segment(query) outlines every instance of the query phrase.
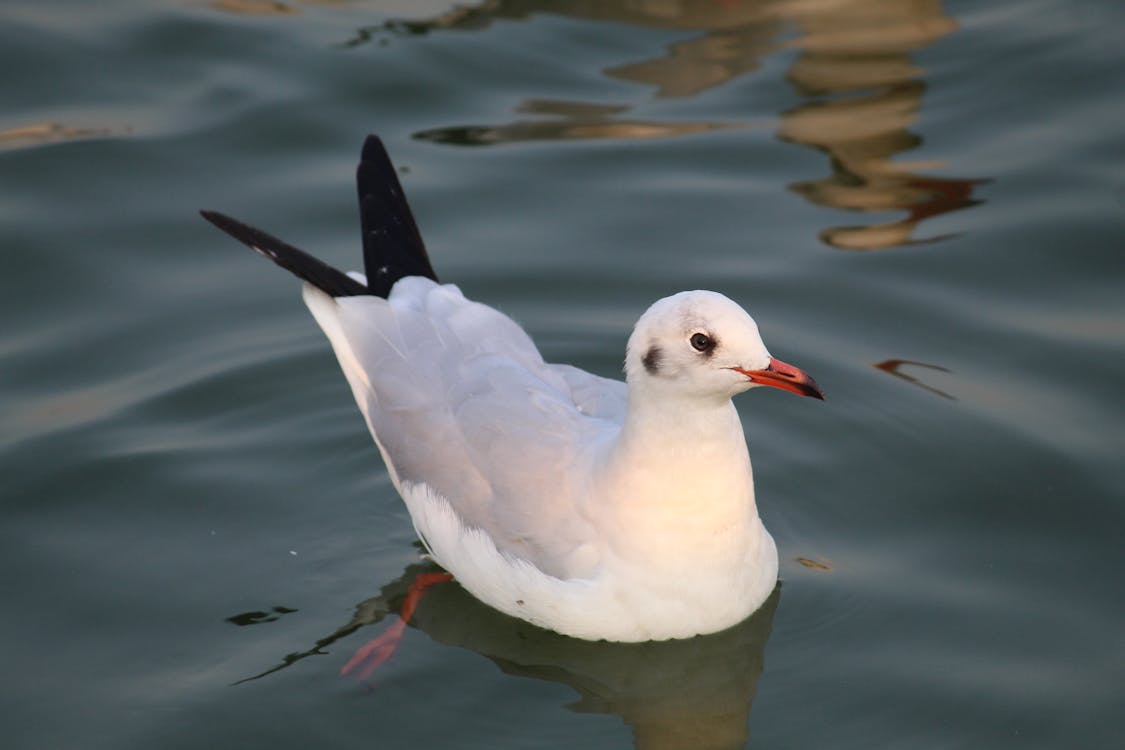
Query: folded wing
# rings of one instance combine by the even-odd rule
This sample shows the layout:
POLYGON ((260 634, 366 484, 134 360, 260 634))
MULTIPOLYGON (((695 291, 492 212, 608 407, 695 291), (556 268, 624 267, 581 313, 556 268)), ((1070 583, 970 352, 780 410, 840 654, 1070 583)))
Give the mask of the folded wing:
POLYGON ((590 477, 589 471, 575 471, 576 465, 592 463, 596 449, 616 432, 624 405, 624 385, 570 368, 546 364, 527 334, 508 317, 489 307, 465 299, 456 287, 413 276, 396 284, 388 301, 369 296, 334 299, 306 286, 305 301, 331 341, 356 398, 397 485, 423 484, 448 501, 465 525, 485 530, 502 552, 534 562, 543 572, 563 578, 581 576, 597 559, 582 544, 592 537, 581 507, 588 488, 575 485, 575 477, 590 477))

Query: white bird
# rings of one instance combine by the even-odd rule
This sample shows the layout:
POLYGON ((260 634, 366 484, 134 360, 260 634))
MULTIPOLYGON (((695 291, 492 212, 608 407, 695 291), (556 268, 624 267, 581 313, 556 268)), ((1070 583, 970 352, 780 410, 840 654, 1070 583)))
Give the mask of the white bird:
POLYGON ((377 136, 368 137, 358 171, 366 275, 342 273, 278 239, 215 212, 201 212, 209 221, 305 280, 304 300, 327 336, 421 540, 435 560, 480 601, 515 617, 576 638, 630 642, 682 638, 719 631, 745 620, 765 601, 777 582, 778 558, 775 543, 758 516, 749 453, 732 396, 757 386, 769 386, 823 399, 817 384, 803 372, 770 356, 752 319, 738 304, 713 291, 687 291, 657 301, 640 317, 626 345, 625 382, 603 378, 571 366, 546 363, 530 337, 507 315, 464 297, 455 285, 438 283, 391 162, 377 136))

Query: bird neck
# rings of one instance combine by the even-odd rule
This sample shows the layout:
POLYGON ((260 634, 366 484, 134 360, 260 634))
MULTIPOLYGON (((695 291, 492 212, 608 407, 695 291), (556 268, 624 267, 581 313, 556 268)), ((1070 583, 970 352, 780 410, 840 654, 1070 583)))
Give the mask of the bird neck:
POLYGON ((713 503, 754 506, 752 471, 745 438, 737 411, 729 398, 712 400, 665 398, 636 398, 630 393, 627 413, 607 468, 611 474, 628 477, 638 485, 631 494, 643 492, 652 500, 675 504, 713 503))
POLYGON ((748 556, 758 555, 765 534, 756 508, 750 460, 738 415, 731 401, 677 405, 674 400, 645 398, 642 402, 630 401, 625 422, 602 467, 598 512, 604 524, 613 530, 613 551, 619 561, 630 561, 649 571, 665 570, 670 580, 678 580, 680 566, 687 565, 725 580, 745 574, 748 556))

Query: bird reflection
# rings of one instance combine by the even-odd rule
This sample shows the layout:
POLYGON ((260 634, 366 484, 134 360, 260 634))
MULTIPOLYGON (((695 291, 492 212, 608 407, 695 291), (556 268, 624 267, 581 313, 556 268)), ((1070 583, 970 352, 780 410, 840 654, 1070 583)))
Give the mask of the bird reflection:
MULTIPOLYGON (((628 644, 583 641, 562 636, 502 614, 478 602, 457 584, 442 584, 429 589, 409 622, 439 643, 471 650, 489 658, 506 674, 566 684, 580 694, 580 700, 568 706, 574 711, 618 715, 632 728, 636 748, 742 748, 747 741, 749 713, 764 662, 763 653, 780 595, 780 585, 752 618, 721 633, 684 640, 628 644)), ((236 684, 264 678, 313 655, 327 655, 329 648, 363 627, 381 622, 389 613, 397 612, 411 583, 418 574, 438 570, 431 563, 410 566, 401 577, 383 587, 379 595, 359 603, 351 620, 304 651, 287 655, 278 665, 236 684)))

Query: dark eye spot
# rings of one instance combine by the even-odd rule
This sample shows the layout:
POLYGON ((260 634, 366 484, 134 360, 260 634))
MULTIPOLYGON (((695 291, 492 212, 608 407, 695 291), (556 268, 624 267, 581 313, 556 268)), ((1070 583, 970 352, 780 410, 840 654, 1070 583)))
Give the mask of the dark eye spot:
POLYGON ((702 353, 709 353, 715 348, 716 342, 709 336, 698 331, 691 336, 690 341, 693 348, 702 353))
POLYGON ((642 358, 642 362, 646 370, 649 374, 654 375, 659 371, 663 354, 662 350, 658 346, 652 345, 642 358))

